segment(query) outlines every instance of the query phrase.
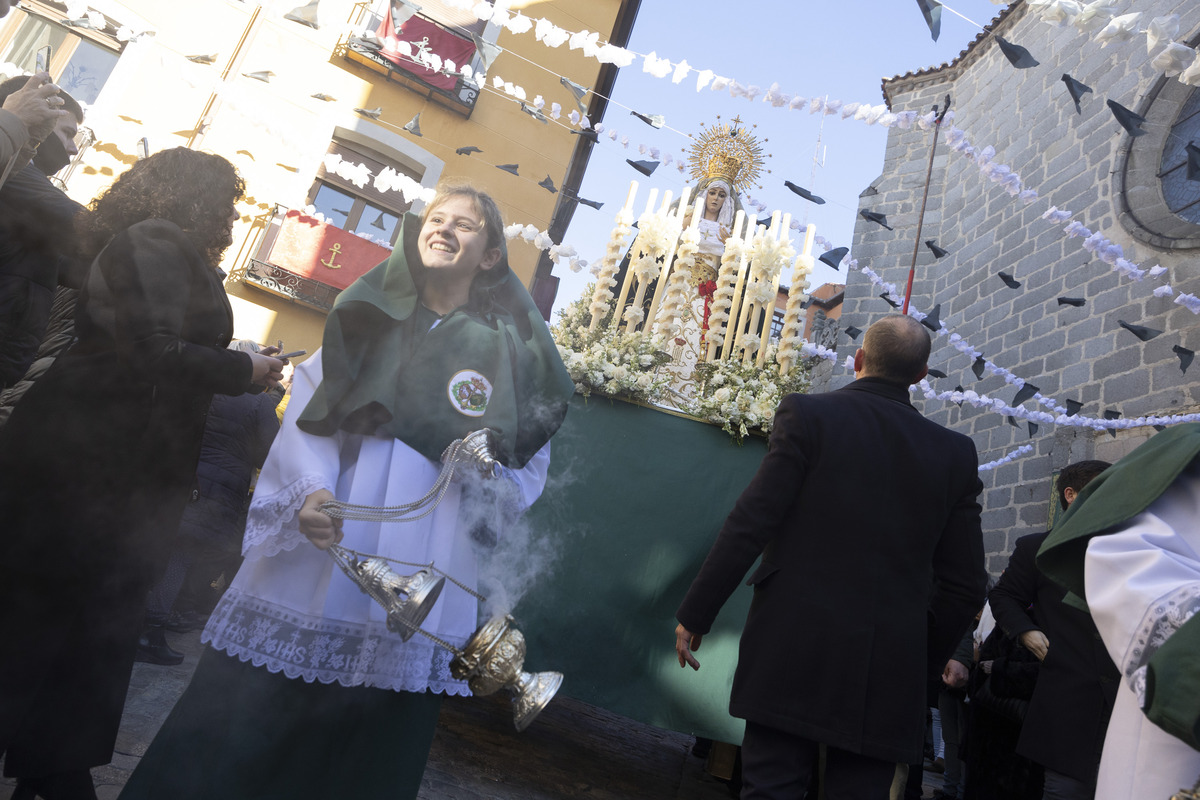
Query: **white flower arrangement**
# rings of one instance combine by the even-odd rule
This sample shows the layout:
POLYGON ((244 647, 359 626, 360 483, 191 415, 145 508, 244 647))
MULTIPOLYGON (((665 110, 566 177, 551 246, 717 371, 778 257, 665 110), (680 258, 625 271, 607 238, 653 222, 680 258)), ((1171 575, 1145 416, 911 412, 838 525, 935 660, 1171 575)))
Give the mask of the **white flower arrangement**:
POLYGON ((803 365, 796 366, 780 378, 775 346, 768 345, 765 365, 760 369, 752 363, 744 365, 739 360, 724 360, 697 364, 696 379, 700 392, 687 410, 694 416, 718 424, 740 444, 745 437, 753 433, 768 434, 773 426, 775 410, 785 394, 808 391, 811 384, 809 369, 803 365))
POLYGON ((668 371, 661 371, 657 368, 671 359, 662 349, 659 340, 644 332, 624 333, 611 324, 612 308, 608 309, 608 316, 595 330, 588 325, 591 313, 587 298, 595 292, 589 287, 582 297, 560 312, 559 320, 551 329, 561 358, 575 384, 575 391, 587 398, 594 392, 605 396, 626 398, 650 404, 664 395, 672 377, 668 371))

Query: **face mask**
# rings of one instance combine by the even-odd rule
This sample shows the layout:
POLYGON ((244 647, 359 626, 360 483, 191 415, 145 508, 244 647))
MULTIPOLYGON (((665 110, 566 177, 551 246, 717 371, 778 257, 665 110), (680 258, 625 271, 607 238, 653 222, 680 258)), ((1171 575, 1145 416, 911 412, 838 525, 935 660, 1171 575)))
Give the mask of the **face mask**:
POLYGON ((67 153, 58 135, 52 132, 39 146, 36 154, 32 160, 39 170, 48 176, 56 173, 71 162, 71 157, 67 153))

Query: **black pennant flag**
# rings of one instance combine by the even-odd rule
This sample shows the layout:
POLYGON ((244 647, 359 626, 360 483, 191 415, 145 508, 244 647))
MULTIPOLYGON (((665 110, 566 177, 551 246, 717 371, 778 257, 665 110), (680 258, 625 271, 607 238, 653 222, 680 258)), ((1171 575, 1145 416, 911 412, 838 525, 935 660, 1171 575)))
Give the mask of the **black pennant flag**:
POLYGON ((1148 341, 1162 334, 1163 331, 1143 326, 1128 323, 1122 320, 1118 320, 1118 325, 1123 328, 1129 331, 1143 342, 1148 341))
POLYGON ((920 323, 935 333, 940 330, 940 303, 935 305, 932 309, 920 323))
POLYGON ((1022 284, 1007 272, 1002 271, 998 273, 998 277, 1004 282, 1006 286, 1012 289, 1018 289, 1022 284))
POLYGON ((870 210, 864 210, 860 212, 860 216, 867 220, 878 224, 890 231, 894 229, 887 223, 886 215, 870 210))
POLYGON ((927 373, 930 376, 936 378, 946 378, 947 374, 940 370, 933 368, 928 368, 927 373))
POLYGON ((940 3, 935 0, 917 0, 917 3, 928 26, 933 40, 936 42, 940 34, 940 29, 942 8, 940 3))
POLYGON ((1038 387, 1026 381, 1015 395, 1012 402, 1012 406, 1016 407, 1035 396, 1040 391, 1038 387))
POLYGON ((1200 149, 1195 142, 1189 142, 1185 148, 1187 155, 1186 176, 1189 181, 1200 181, 1200 149))
POLYGON ((940 259, 949 254, 946 250, 938 246, 934 240, 927 240, 923 243, 930 249, 936 259, 940 259))
POLYGON ((1180 361, 1180 371, 1185 373, 1192 362, 1195 354, 1193 350, 1175 344, 1172 348, 1173 352, 1177 355, 1180 361))
POLYGON ((1146 122, 1145 118, 1137 114, 1124 106, 1110 99, 1108 99, 1107 104, 1119 124, 1133 137, 1141 136, 1146 134, 1145 130, 1141 129, 1140 125, 1146 122))
POLYGON ((985 360, 982 355, 975 359, 972 365, 972 370, 977 379, 982 379, 985 369, 985 360))
POLYGON ((862 330, 856 327, 851 325, 846 328, 845 331, 852 340, 856 340, 858 336, 862 333, 862 330))
POLYGON ((813 194, 808 190, 793 183, 793 182, 785 180, 784 183, 786 187, 801 197, 817 204, 825 204, 826 201, 822 198, 813 194))
POLYGON ((1092 92, 1091 88, 1076 80, 1068 74, 1064 73, 1061 79, 1065 83, 1069 93, 1075 105, 1077 112, 1081 114, 1081 99, 1083 94, 1092 92))
POLYGON ((827 251, 820 256, 819 255, 818 260, 830 266, 836 270, 840 268, 840 264, 842 260, 849 252, 849 248, 845 247, 840 247, 827 251))
POLYGON ((1067 416, 1070 417, 1074 416, 1083 408, 1083 403, 1075 400, 1067 399, 1065 403, 1067 410, 1067 416))
POLYGON ((1081 307, 1086 304, 1086 300, 1082 298, 1063 297, 1057 297, 1057 301, 1060 307, 1063 306, 1081 307))
POLYGON ((648 177, 656 170, 660 162, 656 161, 647 161, 643 160, 635 161, 630 159, 626 159, 627 163, 642 174, 648 177))
POLYGON ((1009 42, 1001 37, 997 36, 995 38, 1003 54, 1010 62, 1015 67, 1019 69, 1027 69, 1032 67, 1039 66, 1039 62, 1023 47, 1009 42))

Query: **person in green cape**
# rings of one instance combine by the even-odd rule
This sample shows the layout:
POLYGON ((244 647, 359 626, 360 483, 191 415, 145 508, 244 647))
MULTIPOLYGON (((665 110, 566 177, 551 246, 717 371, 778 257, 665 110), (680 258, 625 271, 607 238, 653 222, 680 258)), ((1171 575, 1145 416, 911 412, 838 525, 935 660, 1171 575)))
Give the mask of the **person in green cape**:
MULTIPOLYGON (((480 520, 505 518, 536 501, 546 482, 550 438, 561 424, 573 386, 540 314, 507 263, 500 213, 491 197, 467 185, 442 186, 421 217, 407 214, 395 253, 340 294, 326 324, 322 349, 295 370, 292 401, 260 477, 248 516, 243 566, 213 613, 201 639, 209 644, 188 687, 120 796, 124 798, 241 798, 416 797, 443 695, 470 693, 450 672, 451 653, 418 634, 405 641, 387 628, 386 612, 338 570, 325 550, 333 544, 403 562, 430 564, 472 589, 477 583, 477 554, 504 531, 481 531, 480 520), (428 515, 402 524, 333 519, 318 508, 329 500, 370 506, 396 506, 420 498, 438 480, 446 447, 483 427, 493 431, 497 476, 487 482, 507 486, 507 492, 470 492, 457 475, 441 501, 428 515)), ((421 627, 457 648, 462 647, 477 628, 478 598, 448 582, 421 627)))
POLYGON ((1089 483, 1043 544, 1036 558, 1039 569, 1069 590, 1068 601, 1089 609, 1103 642, 1121 674, 1115 703, 1105 738, 1095 797, 1099 800, 1134 800, 1171 796, 1180 790, 1200 787, 1200 465, 1200 423, 1186 423, 1163 430, 1089 483))

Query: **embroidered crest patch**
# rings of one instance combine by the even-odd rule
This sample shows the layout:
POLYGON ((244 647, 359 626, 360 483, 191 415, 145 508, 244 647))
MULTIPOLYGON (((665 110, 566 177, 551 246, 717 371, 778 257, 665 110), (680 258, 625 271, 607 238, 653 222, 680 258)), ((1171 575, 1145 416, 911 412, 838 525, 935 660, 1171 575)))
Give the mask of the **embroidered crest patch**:
POLYGON ((491 383, 481 374, 473 370, 461 370, 451 378, 447 388, 449 398, 454 408, 462 414, 472 417, 479 417, 484 414, 493 389, 491 383))

